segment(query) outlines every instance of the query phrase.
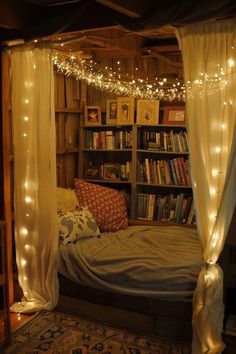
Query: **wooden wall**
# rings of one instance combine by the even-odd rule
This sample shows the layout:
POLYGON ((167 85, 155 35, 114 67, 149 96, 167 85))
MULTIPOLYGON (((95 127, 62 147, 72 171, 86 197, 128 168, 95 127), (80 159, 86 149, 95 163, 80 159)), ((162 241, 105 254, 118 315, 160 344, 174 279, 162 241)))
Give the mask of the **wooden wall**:
POLYGON ((84 102, 83 97, 83 84, 72 77, 68 77, 58 73, 55 73, 55 109, 56 139, 57 163, 57 185, 63 187, 73 187, 73 179, 78 176, 78 164, 79 142, 79 129, 81 116, 81 112, 83 111, 84 102))

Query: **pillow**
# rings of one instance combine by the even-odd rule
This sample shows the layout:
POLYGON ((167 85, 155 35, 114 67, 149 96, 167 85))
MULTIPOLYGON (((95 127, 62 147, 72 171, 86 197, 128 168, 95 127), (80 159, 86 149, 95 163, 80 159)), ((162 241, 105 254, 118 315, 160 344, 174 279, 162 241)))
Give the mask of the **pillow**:
POLYGON ((62 211, 66 212, 69 211, 73 211, 78 208, 79 208, 79 205, 77 197, 75 191, 72 189, 67 188, 57 187, 57 207, 58 211, 62 211))
POLYGON ((58 214, 59 230, 59 240, 65 245, 72 242, 75 242, 80 239, 93 236, 99 236, 100 232, 98 227, 92 215, 87 207, 81 207, 77 210, 72 212, 64 212, 60 211, 58 214))
POLYGON ((87 206, 92 213, 94 218, 98 225, 101 231, 109 231, 113 232, 122 229, 126 229, 128 226, 128 221, 125 195, 123 192, 110 188, 87 182, 79 179, 75 179, 75 189, 79 203, 82 205, 87 206))

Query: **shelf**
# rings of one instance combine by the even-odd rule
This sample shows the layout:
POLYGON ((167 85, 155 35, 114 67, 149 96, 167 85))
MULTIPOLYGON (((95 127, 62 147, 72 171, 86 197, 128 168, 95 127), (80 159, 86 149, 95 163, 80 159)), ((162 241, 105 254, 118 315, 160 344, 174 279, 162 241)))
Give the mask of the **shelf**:
POLYGON ((135 125, 130 124, 128 125, 110 125, 102 124, 104 125, 99 125, 93 124, 95 125, 90 125, 84 126, 86 125, 80 126, 84 129, 94 129, 98 128, 99 130, 102 129, 108 129, 106 130, 111 129, 109 130, 114 129, 122 129, 127 130, 127 128, 133 129, 131 128, 135 125))
POLYGON ((172 185, 156 184, 148 183, 140 182, 135 183, 140 186, 146 186, 166 188, 170 188, 187 189, 192 189, 192 187, 191 186, 179 185, 172 185))
POLYGON ((78 153, 79 148, 77 147, 78 148, 70 149, 63 150, 59 150, 55 153, 58 155, 67 154, 78 153))
POLYGON ((93 149, 83 148, 82 151, 85 152, 132 152, 132 149, 93 149))
POLYGON ((154 150, 148 149, 147 150, 141 149, 137 149, 137 153, 147 153, 169 155, 184 155, 188 156, 189 154, 188 152, 184 152, 170 151, 164 151, 158 150, 152 149, 154 150))
POLYGON ((65 113, 78 114, 83 113, 83 110, 79 109, 71 108, 56 108, 55 111, 55 113, 65 113))
POLYGON ((131 182, 130 181, 114 180, 113 181, 109 180, 104 180, 100 179, 102 180, 94 179, 86 179, 84 178, 85 181, 95 183, 102 183, 106 184, 104 183, 113 184, 131 184, 131 182))

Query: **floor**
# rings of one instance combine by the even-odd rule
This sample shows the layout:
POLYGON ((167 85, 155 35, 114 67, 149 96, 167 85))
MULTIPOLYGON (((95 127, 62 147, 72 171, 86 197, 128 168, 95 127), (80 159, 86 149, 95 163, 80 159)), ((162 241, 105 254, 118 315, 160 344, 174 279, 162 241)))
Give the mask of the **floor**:
MULTIPOLYGON (((11 321, 11 329, 12 333, 18 328, 31 319, 34 315, 35 314, 23 314, 11 313, 10 319, 11 321)), ((2 321, 0 324, 0 343, 4 338, 4 325, 2 321)))

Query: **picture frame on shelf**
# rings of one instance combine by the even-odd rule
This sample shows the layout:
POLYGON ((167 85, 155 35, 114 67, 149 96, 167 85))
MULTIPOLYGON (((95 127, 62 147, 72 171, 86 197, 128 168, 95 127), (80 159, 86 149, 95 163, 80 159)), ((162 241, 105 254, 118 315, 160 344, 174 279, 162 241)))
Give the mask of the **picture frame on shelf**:
POLYGON ((100 179, 100 171, 99 166, 87 165, 89 166, 85 166, 84 171, 84 178, 87 179, 100 179))
POLYGON ((158 125, 159 121, 159 108, 160 104, 159 100, 148 100, 138 99, 137 102, 137 124, 144 125, 158 125))
POLYGON ((117 123, 117 100, 115 99, 107 99, 106 112, 106 124, 109 125, 116 125, 117 123))
POLYGON ((134 97, 118 97, 117 100, 117 125, 126 125, 133 124, 134 122, 134 97))
POLYGON ((165 106, 164 109, 163 124, 178 125, 185 125, 185 107, 183 106, 165 106))
POLYGON ((85 106, 85 116, 84 125, 86 126, 101 125, 101 107, 99 106, 85 106))
POLYGON ((103 178, 104 180, 111 181, 120 181, 121 179, 120 168, 120 164, 116 163, 105 163, 104 165, 103 178))

